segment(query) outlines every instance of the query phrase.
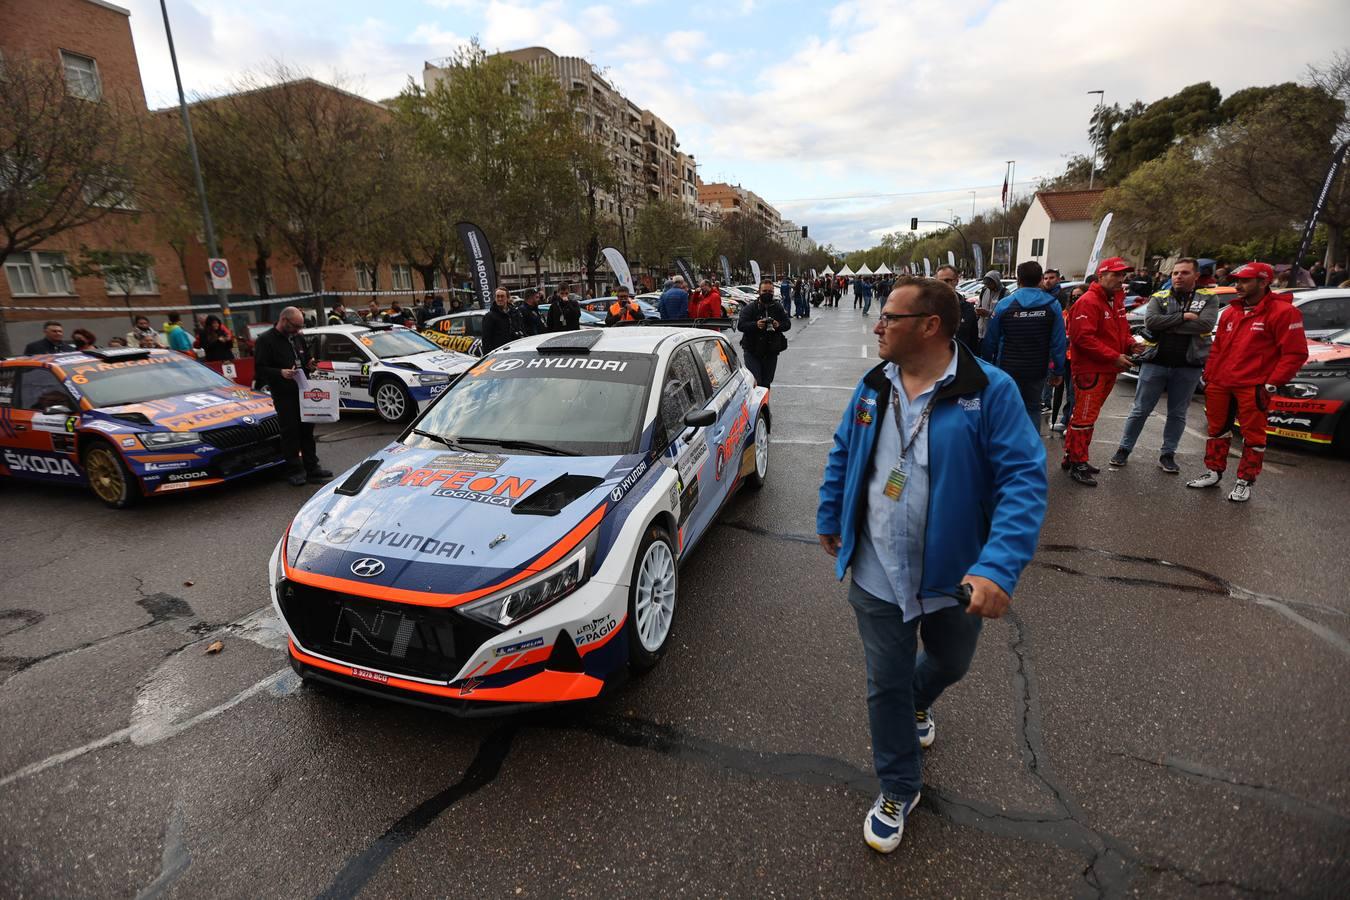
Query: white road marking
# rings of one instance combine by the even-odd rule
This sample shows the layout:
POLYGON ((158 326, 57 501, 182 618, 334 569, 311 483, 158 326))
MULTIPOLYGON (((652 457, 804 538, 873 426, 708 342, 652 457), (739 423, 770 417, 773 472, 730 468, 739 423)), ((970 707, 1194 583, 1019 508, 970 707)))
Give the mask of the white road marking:
POLYGON ((868 356, 868 349, 866 345, 863 345, 860 349, 860 357, 866 359, 868 356))
POLYGON ((856 389, 856 385, 852 386, 819 385, 789 384, 779 383, 779 388, 786 388, 807 389, 820 390, 832 390, 852 392, 856 389))

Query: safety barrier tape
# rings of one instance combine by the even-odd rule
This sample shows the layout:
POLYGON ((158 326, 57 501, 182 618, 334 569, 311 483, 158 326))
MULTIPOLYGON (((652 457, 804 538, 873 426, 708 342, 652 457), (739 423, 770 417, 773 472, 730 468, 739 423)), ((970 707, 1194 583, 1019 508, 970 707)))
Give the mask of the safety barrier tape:
MULTIPOLYGON (((430 290, 394 291, 328 291, 228 303, 230 310, 283 303, 294 305, 317 298, 336 297, 421 296, 429 294, 460 294, 475 295, 473 291, 455 288, 430 290)), ((100 312, 121 314, 131 312, 206 311, 219 308, 218 304, 203 304, 140 306, 25 306, 3 305, 0 310, 20 312, 100 312)))

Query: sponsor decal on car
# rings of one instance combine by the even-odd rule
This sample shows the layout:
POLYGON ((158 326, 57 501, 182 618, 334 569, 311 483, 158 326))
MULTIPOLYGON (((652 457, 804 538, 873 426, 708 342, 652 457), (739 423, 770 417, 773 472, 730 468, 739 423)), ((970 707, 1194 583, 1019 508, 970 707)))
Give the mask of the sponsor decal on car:
POLYGON ((138 443, 137 439, 133 437, 122 437, 119 442, 121 447, 129 449, 138 447, 138 443))
POLYGON ((226 404, 232 401, 224 397, 208 393, 195 393, 182 396, 183 401, 201 409, 209 408, 226 404))
POLYGON ((271 399, 258 399, 163 417, 151 417, 156 424, 173 430, 189 430, 227 423, 246 413, 272 414, 273 410, 271 399))
POLYGON ((708 443, 706 438, 701 437, 685 448, 685 449, 677 459, 676 464, 678 474, 681 480, 686 482, 696 478, 708 456, 708 443))
POLYGON ((193 461, 173 461, 169 462, 142 463, 143 467, 147 472, 161 472, 178 470, 186 468, 192 465, 193 461))
MULTIPOLYGON (((103 420, 94 420, 87 422, 84 426, 86 429, 99 431, 104 433, 113 434, 120 433, 124 428, 116 423, 103 420)), ((134 446, 134 438, 133 442, 132 446, 134 446)))
POLYGON ((536 637, 530 639, 499 647, 494 650, 495 657, 501 657, 513 655, 533 649, 541 648, 544 643, 543 637, 536 637))
POLYGON ((210 477, 209 473, 204 471, 195 471, 193 472, 183 472, 171 473, 166 477, 170 482, 191 481, 210 477))
POLYGON ((327 542, 335 544, 346 544, 354 541, 359 544, 379 546, 392 549, 409 549, 416 553, 453 559, 459 556, 465 548, 461 544, 415 533, 381 529, 366 529, 344 526, 332 530, 326 534, 327 542))
POLYGON ((610 498, 613 503, 619 503, 648 469, 647 461, 643 459, 638 462, 624 479, 612 490, 610 498))
POLYGON ((612 614, 604 614, 576 627, 575 643, 579 646, 598 641, 613 631, 617 624, 612 614))
POLYGON ((720 481, 723 476, 727 463, 740 447, 748 428, 749 417, 748 406, 743 402, 740 411, 730 427, 723 442, 719 446, 715 466, 715 478, 720 481))
POLYGON ((66 477, 79 477, 81 473, 71 461, 66 458, 42 456, 37 454, 19 453, 9 450, 4 451, 4 462, 12 471, 66 477))
POLYGON ((492 472, 500 468, 506 461, 506 457, 493 454, 468 452, 441 454, 434 457, 427 462, 427 467, 444 468, 451 468, 481 472, 492 472))
MULTIPOLYGON (((508 507, 525 495, 536 483, 535 479, 502 474, 487 474, 481 470, 432 466, 416 468, 404 465, 385 470, 371 484, 372 489, 384 489, 396 487, 433 488, 433 496, 508 507)), ((448 457, 458 454, 444 454, 448 457)))

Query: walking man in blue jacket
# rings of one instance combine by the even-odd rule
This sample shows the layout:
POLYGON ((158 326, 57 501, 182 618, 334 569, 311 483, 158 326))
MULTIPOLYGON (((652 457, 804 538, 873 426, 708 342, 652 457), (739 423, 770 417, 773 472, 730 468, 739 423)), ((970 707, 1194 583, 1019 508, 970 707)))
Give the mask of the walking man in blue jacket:
POLYGON ((836 432, 820 490, 817 528, 819 543, 835 559, 838 578, 853 570, 848 597, 855 612, 866 656, 869 716, 875 768, 882 787, 864 822, 864 840, 876 851, 888 854, 900 844, 906 818, 918 803, 921 784, 921 748, 933 744, 936 728, 929 709, 943 691, 966 675, 983 620, 1004 615, 1021 573, 1034 554, 1047 502, 1046 456, 1043 444, 1028 420, 1018 387, 1006 373, 979 360, 953 337, 960 323, 959 299, 950 286, 931 278, 899 278, 874 328, 882 361, 858 385, 836 432), (963 584, 969 592, 968 607, 959 606, 963 584))
POLYGON ((1043 273, 1041 265, 1034 260, 1024 262, 1017 267, 1018 288, 997 302, 988 323, 983 343, 982 356, 1009 374, 1017 385, 1033 425, 1039 433, 1043 391, 1047 384, 1053 386, 1061 382, 1065 371, 1066 336, 1061 305, 1052 295, 1040 287, 1043 273))

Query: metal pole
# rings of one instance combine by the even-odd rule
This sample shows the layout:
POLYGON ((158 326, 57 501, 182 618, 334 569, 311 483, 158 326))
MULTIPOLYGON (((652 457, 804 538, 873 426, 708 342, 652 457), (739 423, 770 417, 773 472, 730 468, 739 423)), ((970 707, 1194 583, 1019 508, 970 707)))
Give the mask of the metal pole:
MULTIPOLYGON (((193 171, 196 188, 201 202, 205 236, 209 258, 218 258, 218 250, 214 228, 187 105, 183 88, 166 4, 166 0, 160 0, 167 41, 180 102, 180 110, 186 136, 189 155, 193 171)), ((216 289, 217 298, 227 327, 232 327, 228 293, 225 289, 216 289)))
MULTIPOLYGON (((1095 136, 1092 141, 1093 147, 1092 161, 1090 171, 1089 190, 1092 190, 1095 182, 1095 169, 1098 151, 1097 142, 1095 136)), ((1087 95, 1097 94, 1099 98, 1097 110, 1100 111, 1104 102, 1104 90, 1087 91, 1087 95)))
POLYGON ((973 222, 976 215, 976 191, 972 190, 970 192, 972 196, 972 211, 971 222, 973 222))

